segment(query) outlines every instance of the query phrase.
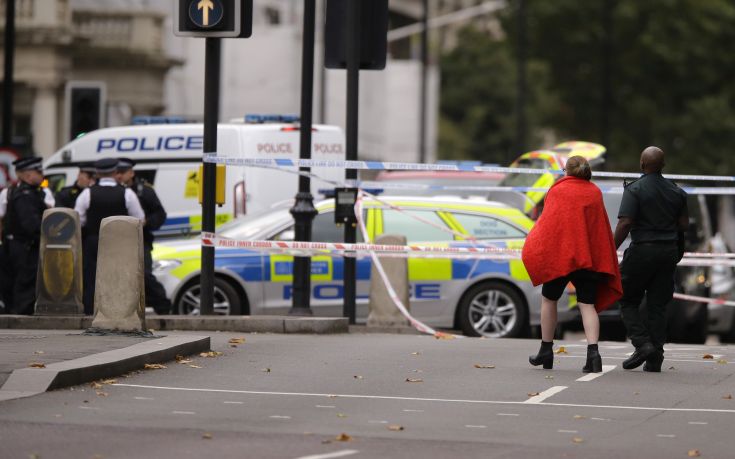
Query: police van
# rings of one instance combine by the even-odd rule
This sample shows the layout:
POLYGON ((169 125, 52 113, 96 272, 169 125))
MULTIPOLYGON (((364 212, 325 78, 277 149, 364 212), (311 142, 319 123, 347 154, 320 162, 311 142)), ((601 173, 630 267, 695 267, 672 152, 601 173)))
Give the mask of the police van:
MULTIPOLYGON (((202 161, 203 143, 203 125, 186 123, 163 117, 138 117, 131 126, 106 128, 90 132, 70 142, 45 161, 44 169, 51 189, 55 192, 75 182, 80 164, 108 157, 128 157, 136 162, 136 174, 153 185, 169 217, 158 235, 182 235, 201 231, 201 208, 198 197, 199 185, 199 167, 202 161)), ((300 133, 297 117, 277 115, 248 115, 244 119, 218 124, 217 153, 222 156, 245 158, 286 158, 297 159, 299 155, 300 133)), ((297 191, 298 176, 286 171, 261 168, 226 166, 226 203, 216 209, 216 224, 222 224, 238 216, 261 211, 285 200, 293 199, 297 191)), ((345 160, 344 134, 338 126, 314 125, 312 135, 312 160, 345 160)), ((313 168, 312 173, 329 180, 340 181, 344 180, 344 170, 332 168, 313 168)), ((329 186, 319 180, 311 180, 312 194, 319 198, 318 191, 329 186)))

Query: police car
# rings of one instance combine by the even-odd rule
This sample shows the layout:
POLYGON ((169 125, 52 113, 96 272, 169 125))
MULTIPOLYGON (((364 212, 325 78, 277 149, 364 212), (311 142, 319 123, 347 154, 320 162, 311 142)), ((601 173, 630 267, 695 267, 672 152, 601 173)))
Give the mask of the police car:
MULTIPOLYGON (((507 260, 430 258, 413 258, 408 260, 411 310, 415 317, 432 326, 456 328, 471 336, 512 337, 524 335, 540 323, 540 287, 534 288, 520 259, 507 260)), ((365 200, 364 217, 370 239, 386 233, 405 235, 409 244, 426 244, 459 247, 472 245, 468 241, 454 234, 451 230, 500 247, 521 248, 533 222, 520 211, 499 203, 448 198, 404 197, 392 196, 381 199, 404 210, 400 213, 375 201, 365 200), (429 225, 412 217, 416 215, 437 225, 429 225)), ((217 248, 215 263, 215 312, 222 314, 282 314, 287 312, 292 303, 293 257, 250 250, 217 248)), ((198 314, 200 291, 200 239, 159 242, 154 248, 154 273, 165 288, 179 314, 198 314)), ((343 261, 340 257, 313 256, 311 282, 313 311, 319 315, 341 316, 343 304, 343 261)), ((289 241, 294 239, 294 223, 287 206, 270 212, 245 217, 226 224, 218 232, 223 236, 235 239, 289 241)), ((334 224, 334 200, 325 200, 315 204, 319 212, 313 223, 313 240, 319 242, 342 241, 343 229, 334 224)), ((366 319, 371 269, 371 261, 367 258, 357 261, 357 320, 366 319)), ((559 320, 563 321, 574 316, 567 306, 576 302, 572 297, 567 296, 559 302, 559 320)))
MULTIPOLYGON (((203 124, 185 123, 178 117, 135 117, 133 125, 99 129, 78 137, 51 156, 43 165, 51 189, 55 192, 74 182, 81 164, 107 157, 129 157, 137 163, 136 174, 155 187, 157 194, 169 216, 157 235, 180 235, 199 232, 201 228, 201 208, 198 197, 199 177, 203 146, 203 124)), ((289 115, 253 115, 218 125, 218 153, 229 157, 244 158, 298 158, 300 139, 298 117, 289 115)), ((226 167, 225 205, 217 208, 215 221, 219 225, 239 216, 265 209, 278 202, 293 198, 297 190, 297 180, 277 170, 237 167, 226 167)), ((338 126, 314 125, 312 135, 312 158, 316 160, 345 160, 344 135, 338 126)), ((328 180, 342 180, 344 173, 340 169, 314 167, 312 172, 328 180)), ((317 195, 319 185, 313 180, 312 194, 317 195)))

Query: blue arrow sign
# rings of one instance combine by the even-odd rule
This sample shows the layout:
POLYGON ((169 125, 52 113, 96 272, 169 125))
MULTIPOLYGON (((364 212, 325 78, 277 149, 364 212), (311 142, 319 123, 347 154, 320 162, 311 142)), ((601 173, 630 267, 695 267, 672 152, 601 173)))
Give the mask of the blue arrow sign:
POLYGON ((191 0, 189 7, 189 16, 193 23, 202 28, 210 28, 216 26, 222 19, 224 15, 224 7, 221 0, 191 0))

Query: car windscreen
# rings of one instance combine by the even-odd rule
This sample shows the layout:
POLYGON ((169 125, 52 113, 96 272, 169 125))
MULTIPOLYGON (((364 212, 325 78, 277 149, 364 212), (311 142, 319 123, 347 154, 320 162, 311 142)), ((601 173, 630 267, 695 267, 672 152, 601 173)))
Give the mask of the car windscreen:
POLYGON ((415 178, 417 179, 403 179, 399 182, 409 184, 420 184, 438 187, 434 189, 417 189, 405 188, 407 189, 398 188, 394 189, 390 188, 385 188, 382 194, 387 195, 394 196, 398 195, 403 196, 431 196, 440 195, 463 196, 484 195, 487 191, 480 189, 476 190, 468 189, 444 189, 439 187, 482 187, 495 186, 498 181, 486 180, 439 179, 415 178))
MULTIPOLYGON (((530 187, 534 185, 543 174, 517 173, 510 173, 499 183, 503 186, 509 186, 530 187)), ((528 169, 545 169, 549 168, 549 163, 545 160, 538 158, 524 158, 517 161, 514 167, 528 169)))

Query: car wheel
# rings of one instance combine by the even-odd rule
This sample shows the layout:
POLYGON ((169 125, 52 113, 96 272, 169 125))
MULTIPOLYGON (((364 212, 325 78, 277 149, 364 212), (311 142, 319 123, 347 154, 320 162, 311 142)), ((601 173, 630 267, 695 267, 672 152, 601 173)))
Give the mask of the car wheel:
POLYGON ((491 281, 476 285, 467 291, 463 296, 458 307, 458 324, 465 335, 472 336, 481 336, 497 338, 504 337, 518 337, 527 332, 527 310, 524 299, 511 287, 501 282, 491 281))
MULTIPOLYGON (((214 295, 213 306, 215 315, 242 315, 242 300, 236 289, 226 280, 219 278, 215 278, 214 283, 214 295)), ((186 285, 178 295, 174 308, 178 314, 189 315, 200 315, 201 288, 200 279, 198 278, 186 285)))

